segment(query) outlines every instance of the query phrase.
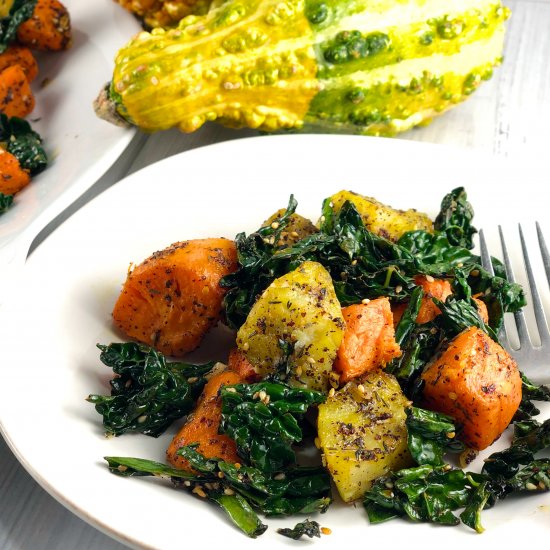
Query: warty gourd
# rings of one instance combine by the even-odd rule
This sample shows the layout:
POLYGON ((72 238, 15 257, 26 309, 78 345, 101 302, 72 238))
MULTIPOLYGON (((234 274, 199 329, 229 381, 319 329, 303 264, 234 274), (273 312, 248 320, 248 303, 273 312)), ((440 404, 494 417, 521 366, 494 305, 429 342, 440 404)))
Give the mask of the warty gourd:
POLYGON ((206 15, 188 15, 174 28, 138 33, 117 55, 112 80, 95 102, 98 115, 113 121, 129 123, 150 132, 176 127, 185 132, 195 131, 208 121, 216 121, 231 127, 249 127, 271 132, 283 129, 381 135, 392 135, 428 121, 465 99, 492 75, 493 68, 501 62, 504 36, 504 23, 510 13, 499 0, 228 0, 214 4, 206 15))

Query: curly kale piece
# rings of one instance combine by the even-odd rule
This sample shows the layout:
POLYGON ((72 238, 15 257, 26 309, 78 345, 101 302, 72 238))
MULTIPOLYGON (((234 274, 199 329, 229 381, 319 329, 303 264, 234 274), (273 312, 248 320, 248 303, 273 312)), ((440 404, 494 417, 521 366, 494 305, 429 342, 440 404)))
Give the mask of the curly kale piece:
POLYGON ((294 467, 288 468, 282 473, 275 474, 264 472, 256 468, 231 464, 218 459, 207 459, 198 452, 195 445, 187 445, 176 451, 187 460, 194 469, 203 474, 214 475, 219 482, 219 473, 222 472, 222 483, 241 495, 249 502, 252 507, 267 516, 284 516, 302 513, 307 514, 326 511, 331 501, 331 488, 330 475, 323 467, 294 467))
POLYGON ((0 215, 7 211, 13 203, 13 199, 14 199, 13 195, 6 195, 2 193, 0 193, 0 215))
POLYGON ((522 421, 531 419, 534 416, 540 415, 540 411, 532 401, 550 402, 550 386, 538 385, 532 382, 524 373, 520 373, 522 381, 522 398, 519 407, 514 416, 513 421, 517 424, 522 421))
POLYGON ((32 16, 37 0, 14 0, 14 1, 7 16, 0 19, 0 53, 4 52, 10 44, 16 40, 17 32, 18 27, 32 16))
POLYGON ((452 468, 446 465, 436 467, 426 464, 421 466, 402 470, 389 476, 379 478, 365 496, 364 503, 370 523, 379 523, 393 518, 406 516, 415 521, 428 521, 448 525, 457 525, 459 520, 452 512, 467 505, 470 497, 477 484, 471 475, 461 470, 452 468))
POLYGON ((435 467, 444 465, 443 456, 448 452, 462 452, 466 447, 456 437, 456 429, 451 417, 440 413, 430 411, 416 407, 410 407, 406 410, 407 416, 406 423, 408 435, 408 446, 413 458, 418 465, 423 465, 427 464, 435 467))
POLYGON ((158 462, 144 459, 125 457, 105 457, 110 471, 116 475, 126 477, 141 477, 152 476, 171 480, 176 485, 200 492, 206 482, 211 487, 205 495, 209 500, 217 504, 225 512, 232 522, 248 536, 254 538, 262 534, 268 527, 262 522, 243 496, 232 491, 224 491, 227 487, 207 468, 207 472, 201 472, 197 474, 174 468, 158 462))
POLYGON ((227 434, 236 442, 239 455, 247 463, 266 473, 280 472, 296 464, 296 457, 291 445, 302 440, 302 432, 299 421, 310 406, 324 402, 327 396, 314 390, 300 388, 291 388, 283 384, 270 382, 262 382, 254 384, 242 384, 223 387, 221 391, 222 405, 222 418, 220 431, 227 434))
POLYGON ((435 231, 444 233, 451 245, 471 249, 473 248, 473 235, 478 231, 471 224, 474 214, 473 208, 467 199, 467 195, 463 187, 458 187, 445 196, 441 204, 441 209, 434 222, 435 231))
POLYGON ((86 399, 95 405, 97 412, 103 416, 103 422, 106 432, 117 436, 130 431, 138 432, 155 437, 161 435, 173 421, 186 415, 192 410, 199 395, 206 382, 204 375, 214 367, 214 361, 200 366, 177 362, 168 363, 162 354, 147 346, 135 343, 114 343, 107 346, 97 344, 101 351, 100 359, 106 366, 111 367, 117 376, 110 381, 111 396, 91 395, 86 399))
POLYGON ((399 517, 408 517, 413 520, 455 525, 461 522, 478 532, 484 531, 480 519, 482 510, 493 506, 500 500, 513 493, 520 492, 532 493, 550 490, 550 458, 536 458, 536 453, 550 448, 550 419, 542 423, 531 419, 516 426, 516 434, 509 448, 492 454, 486 459, 481 474, 473 473, 453 468, 449 464, 437 465, 425 464, 397 472, 378 479, 365 495, 364 502, 370 522, 377 523, 399 517), (453 513, 460 508, 464 509, 458 517, 453 513))
POLYGON ((42 171, 47 167, 48 161, 47 156, 42 146, 42 139, 38 133, 34 131, 26 120, 16 117, 9 118, 4 114, 0 114, 0 142, 6 142, 6 150, 17 158, 21 167, 32 175, 36 175, 42 171))
POLYGON ((298 540, 305 536, 311 538, 315 537, 320 538, 321 534, 320 526, 318 522, 311 520, 307 519, 307 520, 297 523, 294 528, 278 528, 277 533, 294 540, 298 540))

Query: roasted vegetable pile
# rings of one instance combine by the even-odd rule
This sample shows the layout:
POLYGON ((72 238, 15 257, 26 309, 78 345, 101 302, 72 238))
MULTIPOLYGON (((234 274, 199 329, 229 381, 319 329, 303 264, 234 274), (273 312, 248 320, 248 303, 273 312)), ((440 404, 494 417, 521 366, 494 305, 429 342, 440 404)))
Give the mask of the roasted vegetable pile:
POLYGON ((39 134, 32 130, 30 124, 26 121, 17 117, 8 118, 5 114, 0 113, 0 215, 13 203, 13 196, 28 184, 33 176, 45 169, 48 161, 47 156, 42 146, 42 139, 39 134))
MULTIPOLYGON (((362 500, 372 524, 400 516, 447 525, 464 524, 481 533, 480 512, 510 494, 550 490, 550 460, 538 454, 550 446, 550 420, 537 422, 535 401, 550 401, 550 389, 531 384, 496 338, 505 313, 520 310, 526 303, 521 287, 506 280, 501 263, 494 259, 495 276, 484 270, 473 250, 473 210, 462 187, 445 196, 435 220, 414 210, 401 211, 345 190, 324 200, 317 223, 298 215, 294 197, 251 234, 239 233, 234 240, 208 239, 180 242, 154 254, 129 273, 113 313, 117 326, 139 342, 101 346, 101 360, 115 371, 109 396, 90 395, 108 433, 118 435, 132 431, 157 436, 174 420, 182 424, 167 449, 167 464, 134 458, 106 457, 111 472, 122 476, 162 476, 199 497, 215 502, 244 533, 255 538, 267 528, 258 515, 283 516, 324 512, 333 500, 332 483, 344 502, 362 500), (186 335, 170 352, 182 355, 192 350, 211 327, 220 320, 236 330, 234 344, 225 362, 195 366, 168 360, 155 349, 186 335), (509 449, 488 455, 481 473, 463 470, 478 452, 488 448, 512 424, 514 435, 509 449), (309 448, 311 462, 304 464, 302 451, 309 448)), ((303 522, 281 533, 293 537, 323 533, 317 522, 303 522)))
POLYGON ((505 22, 510 12, 497 0, 470 0, 450 3, 446 0, 285 0, 230 0, 213 4, 207 14, 184 17, 175 28, 139 33, 119 52, 111 82, 98 98, 95 108, 99 115, 114 122, 133 124, 149 132, 177 127, 186 132, 194 131, 208 121, 216 121, 232 127, 247 127, 270 131, 285 129, 381 135, 392 135, 428 121, 465 99, 492 75, 493 70, 501 61, 505 22))
POLYGON ((27 117, 35 108, 35 98, 31 85, 38 75, 39 68, 32 51, 62 51, 70 47, 72 39, 70 19, 67 9, 57 0, 0 0, 0 211, 0 215, 13 203, 14 195, 26 186, 33 176, 46 167, 46 157, 41 145, 41 138, 31 130, 29 124, 19 119, 27 117))

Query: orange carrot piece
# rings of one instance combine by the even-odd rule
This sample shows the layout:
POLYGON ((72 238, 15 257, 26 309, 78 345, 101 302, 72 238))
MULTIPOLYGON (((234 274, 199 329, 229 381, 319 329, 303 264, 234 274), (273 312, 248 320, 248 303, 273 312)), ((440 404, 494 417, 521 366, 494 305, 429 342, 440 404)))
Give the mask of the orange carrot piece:
POLYGON ((13 65, 3 70, 0 74, 0 112, 5 114, 9 117, 15 116, 23 118, 33 111, 35 104, 35 100, 23 68, 18 65, 13 65))
POLYGON ((446 350, 431 363, 420 377, 425 383, 423 393, 426 408, 450 415, 462 429, 462 439, 466 444, 475 449, 482 450, 491 445, 508 426, 520 403, 522 394, 522 382, 516 363, 508 353, 485 333, 476 327, 470 327, 453 339, 446 350))
POLYGON ((242 378, 248 382, 254 382, 259 376, 253 365, 248 360, 244 352, 236 348, 230 350, 228 361, 228 368, 240 375, 242 378))
POLYGON ((30 181, 30 176, 28 172, 22 169, 18 160, 14 155, 0 148, 0 193, 7 195, 12 195, 18 192, 26 186, 30 181))
POLYGON ((167 450, 167 460, 173 466, 188 471, 193 471, 187 460, 176 453, 180 447, 194 443, 198 443, 197 450, 207 458, 219 458, 228 462, 235 463, 239 462, 235 441, 225 434, 217 434, 221 420, 221 398, 219 393, 222 386, 237 384, 244 382, 243 378, 233 371, 227 369, 213 375, 206 385, 200 398, 196 409, 172 440, 167 450))
POLYGON ((384 367, 392 359, 401 355, 401 350, 396 342, 393 324, 393 318, 388 298, 381 297, 364 304, 356 304, 343 308, 342 312, 346 326, 344 334, 334 365, 335 370, 341 373, 339 382, 344 383, 369 371, 384 367))
POLYGON ((28 48, 20 46, 11 46, 0 54, 0 72, 9 67, 15 65, 19 65, 24 71, 28 81, 31 82, 35 79, 38 74, 38 65, 32 53, 28 48))
POLYGON ((208 330, 220 320, 222 312, 222 302, 225 290, 219 286, 219 279, 237 269, 237 254, 234 242, 226 239, 214 238, 178 242, 163 250, 152 255, 129 274, 113 310, 113 318, 117 327, 130 337, 151 346, 167 355, 181 356, 197 347, 208 330))
POLYGON ((19 43, 32 49, 51 51, 56 51, 68 49, 71 45, 72 41, 70 18, 68 11, 64 5, 57 0, 38 0, 31 17, 20 25, 17 31, 17 39, 19 43))

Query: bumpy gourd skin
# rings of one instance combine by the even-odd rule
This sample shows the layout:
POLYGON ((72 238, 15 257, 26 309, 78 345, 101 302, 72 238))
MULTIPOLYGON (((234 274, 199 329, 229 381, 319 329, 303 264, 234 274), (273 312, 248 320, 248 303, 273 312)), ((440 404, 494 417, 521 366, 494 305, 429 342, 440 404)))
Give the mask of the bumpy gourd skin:
POLYGON ((119 52, 110 89, 110 98, 120 116, 147 131, 156 131, 176 126, 187 132, 194 131, 207 121, 215 120, 231 127, 247 127, 270 131, 285 129, 306 129, 380 135, 391 135, 427 121, 468 97, 501 61, 505 21, 510 12, 498 0, 229 0, 215 5, 205 16, 188 16, 174 29, 139 33, 119 52))
POLYGON ((211 0, 115 0, 122 6, 142 18, 145 25, 150 28, 173 26, 184 17, 190 14, 206 13, 211 3, 211 0))

